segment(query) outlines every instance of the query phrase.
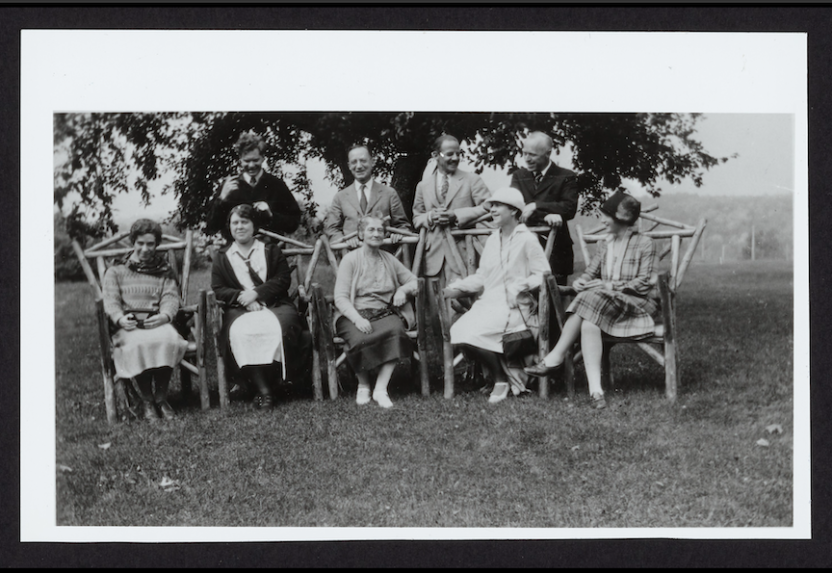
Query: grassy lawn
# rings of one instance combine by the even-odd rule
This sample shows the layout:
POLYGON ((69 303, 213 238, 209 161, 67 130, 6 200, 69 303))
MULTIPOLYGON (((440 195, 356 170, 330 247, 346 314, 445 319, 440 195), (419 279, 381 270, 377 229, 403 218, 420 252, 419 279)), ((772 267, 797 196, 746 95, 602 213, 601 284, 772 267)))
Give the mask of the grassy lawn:
MULTIPOLYGON (((353 394, 316 403, 307 390, 282 398, 271 412, 255 412, 244 402, 233 402, 228 411, 200 411, 195 397, 173 396, 181 414, 175 421, 152 425, 138 420, 109 427, 106 423, 91 291, 85 283, 56 285, 57 499, 59 525, 208 526, 539 527, 703 527, 788 526, 792 525, 793 405, 793 277, 790 262, 761 262, 718 265, 696 263, 690 267, 679 297, 681 380, 677 405, 667 405, 663 396, 664 371, 635 348, 616 348, 612 353, 617 386, 605 411, 589 409, 585 380, 579 372, 579 396, 571 402, 559 383, 546 401, 532 395, 490 406, 482 393, 470 390, 446 401, 439 392, 423 399, 403 367, 390 388, 396 408, 356 407, 353 394), (778 423, 783 433, 769 433, 765 428, 778 423), (768 447, 755 444, 765 437, 768 447)), ((207 272, 201 270, 191 279, 195 289, 208 284, 207 272)))

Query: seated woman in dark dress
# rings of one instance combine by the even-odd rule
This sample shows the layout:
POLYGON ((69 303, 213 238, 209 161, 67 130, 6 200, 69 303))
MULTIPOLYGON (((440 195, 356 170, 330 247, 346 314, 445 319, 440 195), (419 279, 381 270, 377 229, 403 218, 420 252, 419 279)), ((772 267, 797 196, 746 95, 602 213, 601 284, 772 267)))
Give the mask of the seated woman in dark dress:
POLYGON ((255 399, 255 406, 266 409, 273 405, 270 381, 281 377, 295 380, 308 372, 311 353, 311 337, 287 293, 291 284, 291 269, 278 244, 266 244, 255 238, 257 213, 250 205, 238 205, 231 210, 229 216, 229 229, 234 242, 227 248, 220 251, 214 261, 212 271, 212 287, 218 300, 226 303, 220 342, 227 366, 239 368, 242 374, 257 387, 259 394, 255 399))
POLYGON ((356 400, 359 405, 370 403, 370 371, 379 368, 371 398, 385 409, 393 406, 387 391, 388 383, 398 361, 409 357, 412 352, 412 344, 406 333, 404 313, 396 312, 417 289, 417 278, 392 254, 381 249, 387 228, 381 214, 372 213, 361 218, 358 225, 358 236, 362 243, 362 247, 345 254, 338 271, 334 292, 334 301, 336 308, 335 325, 337 334, 345 340, 346 356, 359 381, 356 400))

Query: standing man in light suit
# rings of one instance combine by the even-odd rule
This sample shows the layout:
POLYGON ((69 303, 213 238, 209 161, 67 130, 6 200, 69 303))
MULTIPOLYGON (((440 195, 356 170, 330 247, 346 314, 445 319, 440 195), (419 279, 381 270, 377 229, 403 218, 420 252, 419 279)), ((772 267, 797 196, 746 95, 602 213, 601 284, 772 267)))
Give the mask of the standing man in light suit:
MULTIPOLYGON (((424 228, 428 230, 424 255, 425 277, 443 277, 445 284, 465 276, 465 268, 458 268, 458 263, 452 255, 446 230, 473 227, 479 219, 489 214, 483 204, 492 194, 479 175, 459 170, 460 150, 459 141, 453 136, 445 134, 436 139, 432 155, 436 162, 436 169, 426 175, 416 188, 413 206, 413 221, 416 229, 424 228)), ((456 237, 455 241, 464 260, 466 256, 464 237, 456 237)))
MULTIPOLYGON (((333 199, 324 221, 324 231, 331 243, 341 242, 344 236, 357 230, 359 220, 363 215, 375 212, 390 218, 388 225, 392 227, 410 229, 410 224, 398 194, 394 189, 378 182, 373 179, 374 160, 367 146, 363 145, 355 145, 348 152, 348 163, 350 171, 355 178, 355 182, 337 193, 333 199)), ((361 245, 357 237, 346 240, 349 248, 354 249, 361 245)), ((390 234, 391 242, 396 243, 402 239, 400 234, 390 234)))
POLYGON ((575 173, 554 164, 550 159, 553 148, 553 138, 542 132, 532 132, 525 140, 523 146, 523 158, 528 168, 519 168, 512 175, 510 186, 521 191, 526 202, 526 206, 521 215, 520 221, 530 227, 547 224, 558 227, 549 263, 558 285, 566 285, 568 276, 573 272, 573 244, 567 224, 576 214, 578 202, 578 188, 575 173))

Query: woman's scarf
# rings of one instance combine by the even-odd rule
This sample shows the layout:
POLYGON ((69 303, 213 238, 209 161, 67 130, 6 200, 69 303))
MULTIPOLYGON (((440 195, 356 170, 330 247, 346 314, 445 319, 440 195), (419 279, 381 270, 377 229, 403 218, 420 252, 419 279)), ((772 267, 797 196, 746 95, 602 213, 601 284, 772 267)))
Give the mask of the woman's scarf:
POLYGON ((138 273, 161 277, 173 277, 173 273, 169 262, 167 258, 157 253, 149 261, 137 261, 132 258, 133 253, 131 250, 120 263, 125 265, 132 271, 138 273))

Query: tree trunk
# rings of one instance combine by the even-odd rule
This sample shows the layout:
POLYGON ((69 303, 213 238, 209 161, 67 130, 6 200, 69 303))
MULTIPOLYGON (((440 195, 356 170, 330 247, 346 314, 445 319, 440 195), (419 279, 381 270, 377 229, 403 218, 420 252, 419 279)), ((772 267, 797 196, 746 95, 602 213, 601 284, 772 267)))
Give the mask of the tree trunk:
POLYGON ((408 218, 412 220, 412 208, 415 195, 416 186, 421 180, 423 171, 430 157, 430 153, 411 153, 403 155, 397 160, 391 185, 398 193, 401 199, 408 218))

